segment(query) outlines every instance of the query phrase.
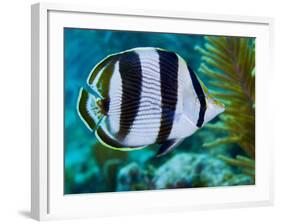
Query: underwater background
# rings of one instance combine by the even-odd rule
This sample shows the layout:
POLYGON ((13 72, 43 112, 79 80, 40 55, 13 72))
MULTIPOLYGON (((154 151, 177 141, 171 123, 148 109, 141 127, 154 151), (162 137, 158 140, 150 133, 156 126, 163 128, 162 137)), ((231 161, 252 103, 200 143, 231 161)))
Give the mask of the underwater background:
POLYGON ((64 28, 64 150, 65 154, 64 163, 64 190, 66 194, 124 191, 204 187, 244 185, 255 184, 255 37, 232 37, 138 32, 97 30, 70 28, 64 28), (157 47, 176 52, 184 58, 206 85, 213 96, 226 105, 226 111, 188 138, 174 150, 166 155, 159 158, 155 157, 159 145, 153 145, 141 150, 127 152, 111 150, 100 144, 95 137, 94 133, 89 131, 78 115, 76 107, 80 88, 85 85, 89 74, 94 66, 108 55, 136 47, 157 47))

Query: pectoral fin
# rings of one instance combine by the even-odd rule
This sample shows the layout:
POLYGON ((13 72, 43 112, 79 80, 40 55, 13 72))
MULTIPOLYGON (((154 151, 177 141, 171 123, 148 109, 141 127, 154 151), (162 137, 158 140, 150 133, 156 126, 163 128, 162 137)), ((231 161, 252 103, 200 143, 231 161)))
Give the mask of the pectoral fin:
POLYGON ((163 143, 159 150, 158 151, 156 157, 159 157, 164 155, 171 151, 180 144, 181 144, 184 139, 172 139, 174 140, 169 140, 163 143))

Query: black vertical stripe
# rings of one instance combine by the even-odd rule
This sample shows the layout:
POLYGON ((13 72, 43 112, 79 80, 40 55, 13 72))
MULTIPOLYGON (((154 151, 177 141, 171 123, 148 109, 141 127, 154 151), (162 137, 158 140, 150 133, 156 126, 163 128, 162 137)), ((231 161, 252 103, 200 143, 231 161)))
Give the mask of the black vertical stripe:
POLYGON ((178 94, 177 89, 178 91, 178 58, 176 54, 172 52, 163 51, 158 49, 159 59, 160 73, 161 101, 161 105, 162 111, 161 116, 160 127, 157 138, 156 143, 162 143, 167 140, 169 136, 172 129, 175 113, 177 102, 178 94))
POLYGON ((141 64, 140 59, 137 53, 133 51, 124 53, 119 60, 119 71, 121 76, 122 88, 121 110, 120 121, 120 127, 117 136, 118 139, 121 140, 125 138, 129 132, 132 125, 137 115, 140 103, 141 98, 142 82, 142 75, 141 64), (131 116, 128 117, 126 112, 128 103, 133 102, 137 105, 130 113, 131 116), (133 89, 132 91, 132 87, 134 87, 133 89))
POLYGON ((200 103, 200 108, 198 120, 196 125, 198 126, 196 127, 201 127, 203 125, 205 113, 206 111, 206 102, 205 95, 202 88, 200 83, 192 69, 188 66, 188 68, 192 82, 193 86, 200 103))

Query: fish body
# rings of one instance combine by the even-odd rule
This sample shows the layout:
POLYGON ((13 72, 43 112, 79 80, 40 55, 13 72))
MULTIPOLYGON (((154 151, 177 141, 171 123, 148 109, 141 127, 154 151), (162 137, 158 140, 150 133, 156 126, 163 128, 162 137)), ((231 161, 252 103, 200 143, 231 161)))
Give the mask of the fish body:
POLYGON ((89 75, 86 88, 81 88, 77 105, 78 113, 85 124, 91 131, 94 131, 97 138, 101 143, 113 149, 120 150, 131 150, 140 149, 155 143, 162 145, 158 151, 158 155, 163 155, 170 151, 178 145, 187 137, 191 135, 205 124, 216 116, 224 111, 224 106, 213 98, 209 96, 208 90, 190 67, 181 56, 173 52, 157 48, 145 47, 147 48, 136 48, 115 54, 109 56, 95 66, 89 75))

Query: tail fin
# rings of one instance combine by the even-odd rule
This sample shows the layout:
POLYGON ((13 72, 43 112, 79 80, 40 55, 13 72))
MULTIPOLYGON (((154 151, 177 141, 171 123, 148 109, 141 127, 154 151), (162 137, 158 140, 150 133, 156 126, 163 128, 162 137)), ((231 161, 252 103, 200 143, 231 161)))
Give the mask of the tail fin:
POLYGON ((89 92, 82 88, 81 87, 77 103, 77 110, 80 117, 86 126, 90 131, 94 131, 98 126, 100 122, 104 115, 104 111, 102 107, 100 102, 104 100, 99 98, 99 97, 89 93, 89 92))

